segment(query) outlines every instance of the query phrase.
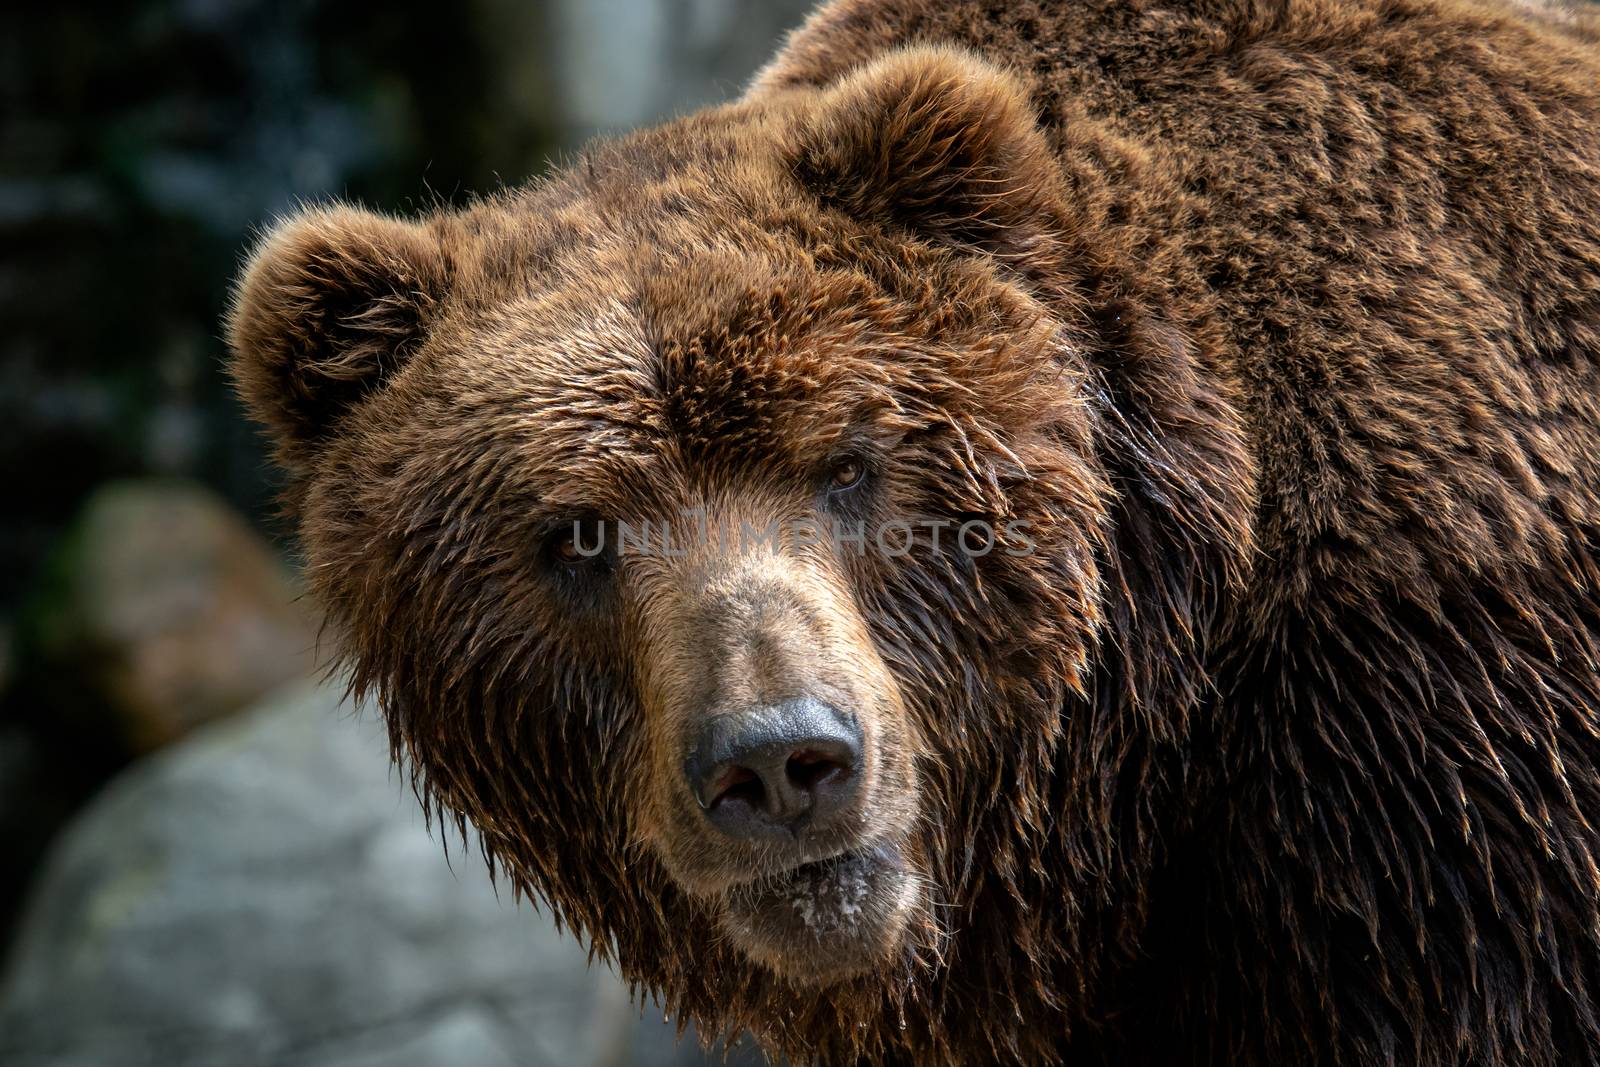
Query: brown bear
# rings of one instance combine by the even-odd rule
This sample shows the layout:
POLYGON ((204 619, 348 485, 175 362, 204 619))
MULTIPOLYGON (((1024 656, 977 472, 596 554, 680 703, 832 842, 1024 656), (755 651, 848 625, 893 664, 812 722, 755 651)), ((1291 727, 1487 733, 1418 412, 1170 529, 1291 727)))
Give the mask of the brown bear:
POLYGON ((406 221, 343 205, 306 209, 271 230, 240 279, 229 327, 241 395, 276 440, 312 583, 338 628, 355 689, 379 698, 399 757, 442 817, 477 827, 488 861, 703 1034, 751 1031, 770 1054, 823 1063, 1572 1065, 1600 1061, 1600 57, 1591 15, 1465 0, 839 0, 818 11, 738 101, 591 148, 547 181, 406 221))

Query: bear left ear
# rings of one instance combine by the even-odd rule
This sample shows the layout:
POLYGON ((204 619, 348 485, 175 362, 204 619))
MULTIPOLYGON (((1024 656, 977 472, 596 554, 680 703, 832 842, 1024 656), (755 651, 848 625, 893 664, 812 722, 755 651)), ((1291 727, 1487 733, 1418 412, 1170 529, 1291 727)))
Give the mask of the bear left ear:
POLYGON ((940 47, 913 47, 893 53, 861 68, 825 90, 801 132, 791 160, 796 176, 827 203, 855 217, 902 226, 928 239, 1015 260, 1028 255, 1062 216, 1058 166, 1033 113, 1027 90, 1015 76, 964 51, 940 47))
POLYGON ((356 403, 385 383, 424 338, 451 283, 451 265, 434 224, 394 219, 351 206, 312 207, 277 225, 260 243, 237 283, 227 323, 232 377, 251 414, 271 431, 281 461, 292 470, 301 468, 356 403))

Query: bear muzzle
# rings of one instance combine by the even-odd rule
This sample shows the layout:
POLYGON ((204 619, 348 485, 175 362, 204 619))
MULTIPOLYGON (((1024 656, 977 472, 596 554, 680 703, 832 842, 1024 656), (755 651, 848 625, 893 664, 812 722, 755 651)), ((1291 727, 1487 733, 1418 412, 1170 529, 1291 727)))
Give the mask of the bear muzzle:
POLYGON ((827 984, 881 965, 894 956, 910 917, 921 899, 921 882, 901 848, 901 812, 909 797, 884 795, 870 740, 857 716, 810 696, 706 715, 683 761, 684 780, 700 811, 702 831, 715 851, 758 857, 718 892, 721 929, 746 955, 788 979, 805 984, 827 984))

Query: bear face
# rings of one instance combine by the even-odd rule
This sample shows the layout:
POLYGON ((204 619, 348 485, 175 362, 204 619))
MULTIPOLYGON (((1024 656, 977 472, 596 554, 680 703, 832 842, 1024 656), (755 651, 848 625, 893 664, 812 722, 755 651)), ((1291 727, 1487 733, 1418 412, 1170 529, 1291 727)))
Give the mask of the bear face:
MULTIPOLYGON (((314 586, 342 633, 356 688, 378 693, 397 749, 442 811, 472 822, 514 878, 654 985, 765 971, 804 988, 886 980, 940 954, 950 884, 973 866, 969 840, 949 830, 980 817, 998 783, 1038 779, 1099 635, 1109 488, 1096 452, 1095 385, 1078 353, 1089 328, 1041 298, 1041 277, 1067 227, 1054 164, 1017 85, 994 69, 955 53, 916 49, 881 61, 828 90, 727 107, 594 149, 576 166, 538 188, 406 222, 346 207, 309 209, 268 235, 242 278, 230 324, 240 390, 277 441, 314 586)), ((1031 789, 1003 821, 1034 822, 1031 789)))

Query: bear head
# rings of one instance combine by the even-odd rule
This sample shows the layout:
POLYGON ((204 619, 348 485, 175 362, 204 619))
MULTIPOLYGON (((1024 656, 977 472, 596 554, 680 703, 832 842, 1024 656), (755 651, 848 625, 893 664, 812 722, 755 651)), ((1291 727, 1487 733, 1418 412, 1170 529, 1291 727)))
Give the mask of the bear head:
MULTIPOLYGON (((437 812, 476 827, 490 862, 688 1017, 764 1030, 804 1026, 809 1014, 875 1016, 951 953, 951 935, 985 891, 1021 913, 1030 883, 1071 884, 1051 852, 1104 874, 1111 769, 1087 769, 1148 725, 1095 726, 1085 683, 1109 610, 1137 582, 1116 570, 1113 437, 1120 463, 1155 449, 1107 415, 1109 381, 1088 354, 1115 332, 1125 390, 1161 377, 1166 396, 1182 394, 1189 341, 1129 301, 1090 296, 1086 250, 1052 146, 1013 76, 953 50, 913 49, 890 55, 827 87, 770 93, 597 146, 542 184, 406 221, 343 205, 305 208, 262 240, 238 285, 229 325, 238 389, 275 441, 313 588, 329 612, 356 688, 379 698, 399 757, 437 812), (1080 805, 1058 772, 1065 737, 1083 764, 1080 805)), ((1034 919, 1014 919, 1011 950, 1040 962, 1056 936, 1034 919)), ((1197 594, 1159 536, 1144 544, 1184 605, 1197 594)), ((1155 620, 1153 641, 1182 642, 1188 620, 1155 620)))

